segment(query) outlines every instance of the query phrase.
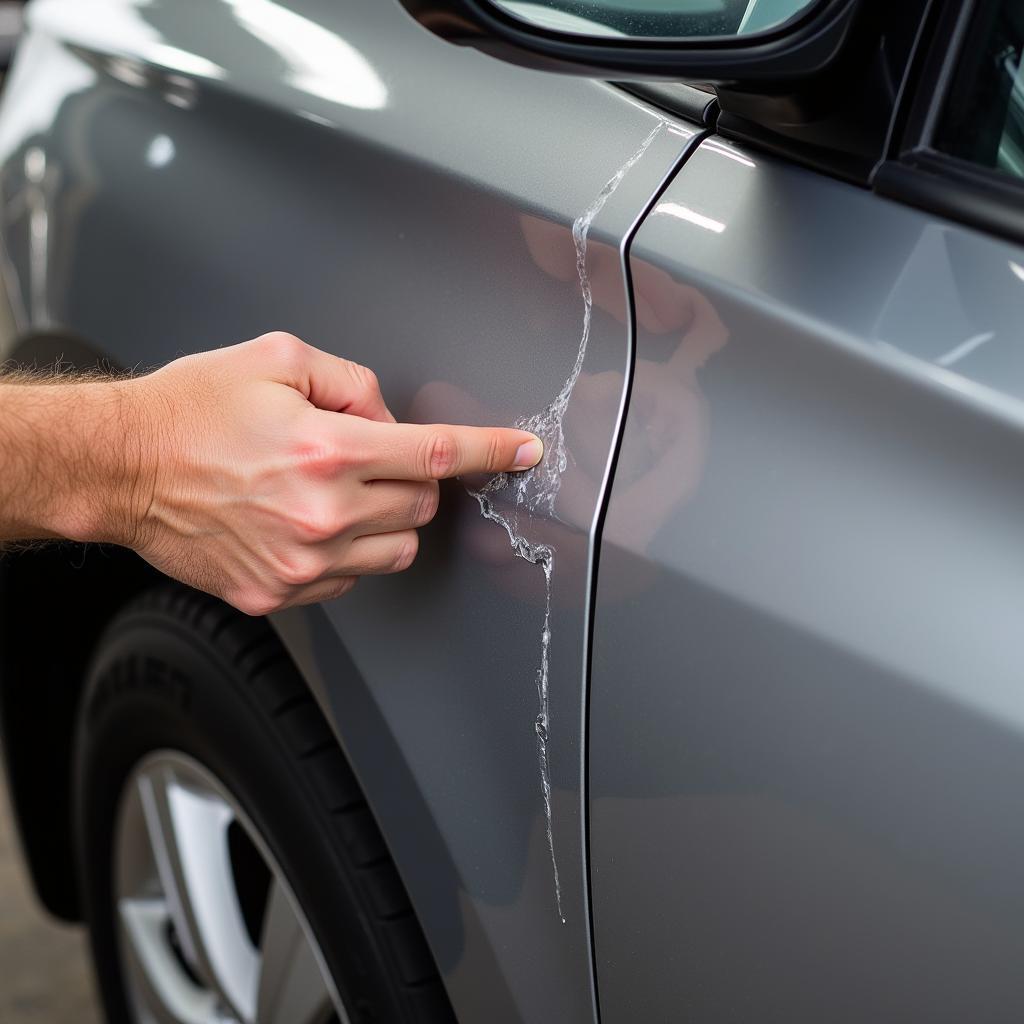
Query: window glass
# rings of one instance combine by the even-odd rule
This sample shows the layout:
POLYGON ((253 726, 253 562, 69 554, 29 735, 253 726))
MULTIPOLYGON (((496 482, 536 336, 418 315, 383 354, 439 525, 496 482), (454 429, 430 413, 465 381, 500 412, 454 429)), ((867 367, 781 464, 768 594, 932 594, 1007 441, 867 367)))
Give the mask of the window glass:
POLYGON ((1017 177, 1024 177, 1024 79, 1021 67, 1022 48, 1024 44, 1024 0, 1000 0, 979 5, 964 47, 962 61, 954 80, 949 106, 936 142, 941 150, 1017 177))

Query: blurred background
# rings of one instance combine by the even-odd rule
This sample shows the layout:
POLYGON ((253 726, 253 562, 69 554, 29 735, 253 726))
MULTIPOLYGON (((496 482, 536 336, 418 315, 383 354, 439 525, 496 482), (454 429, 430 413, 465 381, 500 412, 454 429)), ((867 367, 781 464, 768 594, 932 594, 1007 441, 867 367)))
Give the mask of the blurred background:
POLYGON ((96 1006, 91 970, 87 957, 85 936, 81 929, 56 924, 39 906, 31 893, 12 824, 6 786, 0 786, 0 980, 0 1021, 7 1024, 100 1024, 101 1016, 96 1006))

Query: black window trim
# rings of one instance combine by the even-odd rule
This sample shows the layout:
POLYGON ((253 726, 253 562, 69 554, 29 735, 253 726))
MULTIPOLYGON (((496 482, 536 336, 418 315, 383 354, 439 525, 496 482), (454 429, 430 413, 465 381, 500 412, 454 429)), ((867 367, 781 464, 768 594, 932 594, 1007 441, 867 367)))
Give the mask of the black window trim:
POLYGON ((971 34, 970 30, 983 0, 941 0, 933 39, 917 79, 898 116, 886 159, 876 168, 872 180, 876 193, 1015 242, 1024 243, 1024 181, 936 149, 933 144, 938 124, 952 90, 959 57, 971 34))

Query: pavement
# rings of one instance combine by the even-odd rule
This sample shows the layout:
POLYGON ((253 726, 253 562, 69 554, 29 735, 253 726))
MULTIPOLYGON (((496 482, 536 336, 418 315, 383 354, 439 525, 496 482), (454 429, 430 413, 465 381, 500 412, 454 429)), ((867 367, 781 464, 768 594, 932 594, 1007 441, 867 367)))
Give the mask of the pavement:
POLYGON ((5 782, 0 778, 0 1023, 5 1024, 100 1024, 102 1016, 97 1004, 85 936, 82 929, 57 923, 42 910, 32 894, 13 828, 5 782))

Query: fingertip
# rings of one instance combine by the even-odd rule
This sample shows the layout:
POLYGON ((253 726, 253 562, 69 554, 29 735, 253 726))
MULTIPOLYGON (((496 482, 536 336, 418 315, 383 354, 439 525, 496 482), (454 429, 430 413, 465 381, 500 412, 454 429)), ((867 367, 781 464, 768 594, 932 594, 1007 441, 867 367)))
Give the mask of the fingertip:
POLYGON ((520 444, 516 452, 512 469, 514 471, 521 471, 533 468, 541 461, 544 453, 544 446, 542 441, 533 434, 530 439, 520 444))

